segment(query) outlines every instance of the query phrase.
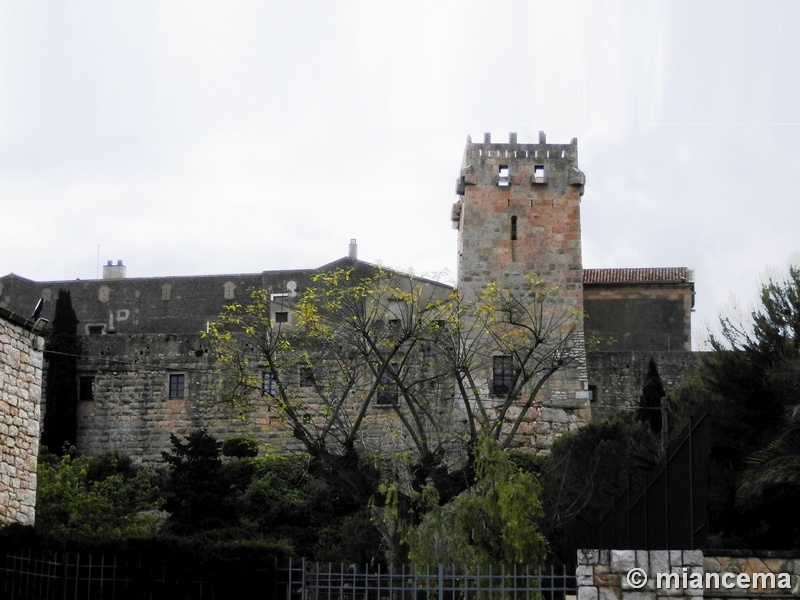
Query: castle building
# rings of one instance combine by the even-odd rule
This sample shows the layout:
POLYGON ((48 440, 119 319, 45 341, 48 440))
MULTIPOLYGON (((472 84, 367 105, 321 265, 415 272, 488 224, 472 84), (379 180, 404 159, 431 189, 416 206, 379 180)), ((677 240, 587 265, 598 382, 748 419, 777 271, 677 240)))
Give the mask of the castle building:
MULTIPOLYGON (((488 133, 481 144, 468 138, 456 187, 458 198, 452 210, 452 224, 458 231, 458 289, 465 297, 478 296, 489 283, 511 291, 529 288, 532 276, 559 293, 561 307, 574 315, 572 361, 545 388, 548 409, 532 412, 531 436, 543 435, 532 447, 545 450, 555 435, 589 421, 592 415, 636 404, 649 358, 655 359, 667 387, 678 383, 694 365, 690 337, 694 287, 692 272, 686 268, 586 269, 582 268, 580 205, 587 179, 578 166, 577 139, 567 144, 548 144, 543 132, 535 144, 519 144, 514 132, 507 143, 494 143, 488 133)), ((269 291, 273 321, 292 324, 292 302, 307 288, 314 274, 342 267, 370 268, 358 258, 354 239, 347 256, 317 268, 243 274, 128 278, 123 261, 105 264, 102 279, 35 282, 13 274, 0 278, 0 307, 19 311, 44 298, 44 317, 51 316, 59 288, 70 291, 83 338, 83 357, 80 363, 79 449, 91 453, 114 449, 155 462, 169 445, 169 433, 183 434, 203 425, 223 439, 237 433, 233 424, 211 419, 200 399, 213 389, 213 349, 200 335, 228 303, 245 301, 251 288, 269 291)), ((269 432, 278 415, 263 413, 253 423, 261 432, 269 432)), ((486 372, 481 383, 489 392, 497 372, 486 372)), ((499 353, 494 368, 504 369, 504 357, 499 353)), ((444 284, 427 282, 446 291, 444 284)))

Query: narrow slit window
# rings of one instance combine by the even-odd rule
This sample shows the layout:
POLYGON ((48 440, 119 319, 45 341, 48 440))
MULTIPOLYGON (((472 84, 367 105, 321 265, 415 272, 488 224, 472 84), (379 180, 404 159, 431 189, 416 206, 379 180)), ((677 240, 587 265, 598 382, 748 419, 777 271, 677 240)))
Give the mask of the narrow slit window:
POLYGON ((510 171, 508 165, 501 165, 499 168, 498 186, 505 187, 509 186, 510 178, 510 171))
POLYGON ((517 238, 517 216, 512 216, 511 219, 511 240, 516 242, 517 238))

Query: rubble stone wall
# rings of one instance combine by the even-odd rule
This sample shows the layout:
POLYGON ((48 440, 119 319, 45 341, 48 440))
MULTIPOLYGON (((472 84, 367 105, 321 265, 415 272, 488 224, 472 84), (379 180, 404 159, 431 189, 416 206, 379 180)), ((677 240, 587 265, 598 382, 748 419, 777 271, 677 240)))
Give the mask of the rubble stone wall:
POLYGON ((23 327, 0 317, 0 523, 12 523, 33 524, 35 518, 36 478, 39 438, 41 392, 42 388, 42 339, 32 334, 23 327))

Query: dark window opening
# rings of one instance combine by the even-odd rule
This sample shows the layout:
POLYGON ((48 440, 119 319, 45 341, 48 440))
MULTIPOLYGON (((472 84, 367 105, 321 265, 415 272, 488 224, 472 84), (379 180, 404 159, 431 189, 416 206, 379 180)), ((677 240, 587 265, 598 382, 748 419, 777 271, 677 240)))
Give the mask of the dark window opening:
POLYGON ((376 401, 376 404, 380 406, 392 405, 397 402, 399 394, 398 386, 388 368, 382 374, 380 379, 376 401))
POLYGON ((169 398, 183 398, 185 391, 185 374, 171 374, 169 377, 169 398))
POLYGON ((496 396, 505 396, 510 392, 512 387, 514 378, 513 367, 513 360, 511 356, 494 356, 493 362, 492 394, 496 396))
POLYGON ((99 335, 103 334, 104 329, 104 325, 89 325, 87 326, 88 334, 91 335, 99 335))
POLYGON ((309 367, 303 367, 300 372, 300 383, 299 381, 301 387, 311 387, 314 385, 315 381, 313 370, 309 367))
POLYGON ((82 376, 79 380, 79 399, 87 401, 94 399, 95 391, 95 376, 82 376))
POLYGON ((288 323, 288 312, 276 312, 275 315, 275 322, 278 323, 288 323))
POLYGON ((517 216, 512 216, 511 219, 511 240, 513 241, 517 240, 517 216))

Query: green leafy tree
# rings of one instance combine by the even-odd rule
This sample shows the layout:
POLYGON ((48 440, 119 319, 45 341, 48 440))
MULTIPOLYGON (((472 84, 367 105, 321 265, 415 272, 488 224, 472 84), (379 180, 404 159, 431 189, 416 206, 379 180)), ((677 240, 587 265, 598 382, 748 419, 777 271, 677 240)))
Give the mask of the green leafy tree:
MULTIPOLYGON (((221 395, 242 411, 263 402, 279 415, 299 446, 310 456, 309 471, 316 476, 346 486, 355 504, 363 506, 375 496, 380 474, 402 506, 378 519, 390 537, 391 554, 403 558, 400 546, 404 528, 416 524, 429 507, 421 500, 431 486, 444 504, 474 484, 474 446, 486 435, 503 449, 516 448, 532 411, 546 405, 544 390, 551 376, 575 361, 579 317, 564 303, 558 290, 533 277, 513 292, 493 284, 469 301, 452 288, 425 279, 365 265, 318 273, 289 307, 286 299, 274 300, 267 290, 253 290, 248 305, 231 304, 209 329, 223 377, 221 395), (508 377, 502 392, 488 387, 498 352, 509 361, 508 377), (272 318, 291 308, 292 320, 272 318), (405 523, 386 524, 391 515, 405 523), (377 461, 377 454, 391 458, 377 461)), ((372 506, 377 514, 393 502, 379 493, 372 506)))
POLYGON ((157 488, 152 485, 150 472, 135 468, 127 457, 111 454, 95 457, 77 456, 71 451, 60 457, 48 455, 38 464, 37 483, 36 529, 59 539, 86 540, 110 540, 133 536, 152 535, 161 519, 152 512, 162 504, 157 488))
POLYGON ((605 421, 593 422, 575 431, 565 434, 555 441, 548 456, 541 463, 541 480, 544 488, 543 503, 545 508, 548 538, 551 542, 551 550, 566 563, 571 564, 574 560, 576 549, 598 543, 595 536, 601 515, 608 509, 618 493, 625 485, 641 486, 660 453, 658 442, 648 425, 630 415, 623 415, 605 421))
POLYGON ((76 444, 77 432, 78 381, 77 368, 77 360, 80 353, 80 346, 77 334, 78 319, 72 306, 70 293, 62 288, 59 292, 55 308, 55 314, 52 324, 52 332, 46 343, 45 354, 47 361, 47 374, 45 390, 45 410, 43 421, 41 442, 52 452, 61 454, 76 444))
POLYGON ((281 413, 291 433, 315 460, 340 458, 339 463, 357 464, 361 447, 405 453, 418 485, 432 480, 442 494, 454 466, 461 480, 463 461, 453 460, 454 452, 469 462, 472 448, 482 434, 494 438, 504 448, 513 448, 519 441, 520 430, 533 409, 542 405, 541 391, 551 376, 574 361, 578 316, 562 304, 558 290, 531 276, 527 287, 512 292, 491 284, 479 298, 467 303, 456 291, 434 282, 372 266, 318 273, 292 306, 294 321, 291 326, 273 319, 274 305, 267 290, 253 290, 249 305, 231 305, 209 329, 227 385, 222 394, 241 410, 263 401, 281 413), (492 357, 500 352, 513 362, 500 403, 484 382, 493 369, 492 357), (395 418, 376 418, 373 408, 380 405, 395 418))
POLYGON ((511 566, 517 564, 540 564, 545 555, 547 544, 539 526, 543 513, 540 499, 541 489, 536 476, 517 467, 495 440, 483 435, 475 448, 475 484, 445 504, 437 505, 424 516, 419 524, 409 531, 407 538, 411 560, 420 565, 451 563, 474 568, 480 566, 511 566))

